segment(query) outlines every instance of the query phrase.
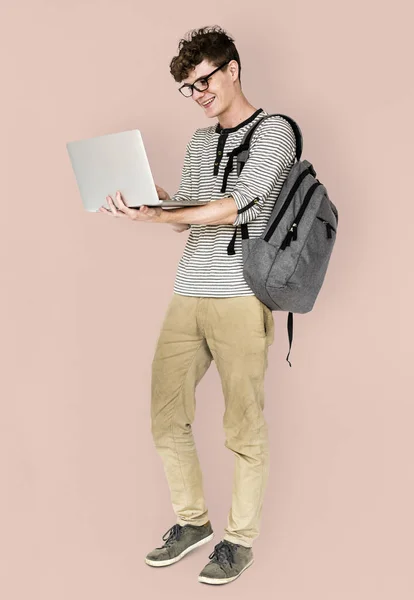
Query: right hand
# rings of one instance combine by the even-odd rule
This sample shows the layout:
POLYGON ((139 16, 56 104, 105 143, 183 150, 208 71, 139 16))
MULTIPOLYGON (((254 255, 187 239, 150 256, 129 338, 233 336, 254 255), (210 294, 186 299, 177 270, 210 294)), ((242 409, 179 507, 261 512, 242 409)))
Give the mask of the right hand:
MULTIPOLYGON (((169 200, 171 199, 169 195, 164 189, 159 186, 155 184, 156 189, 160 200, 169 200)), ((188 229, 189 229, 190 225, 184 224, 172 223, 174 224, 170 224, 174 231, 178 232, 182 232, 188 229)))
POLYGON ((155 184, 156 190, 158 194, 159 199, 162 200, 169 200, 171 199, 169 195, 164 189, 159 186, 155 184))

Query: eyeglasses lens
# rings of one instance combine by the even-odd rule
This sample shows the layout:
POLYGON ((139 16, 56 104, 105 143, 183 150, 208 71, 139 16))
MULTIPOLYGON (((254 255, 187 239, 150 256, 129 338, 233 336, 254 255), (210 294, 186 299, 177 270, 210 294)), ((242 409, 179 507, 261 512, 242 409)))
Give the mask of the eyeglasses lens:
MULTIPOLYGON (((208 81, 204 79, 200 80, 195 83, 195 88, 199 91, 205 91, 208 87, 208 81)), ((192 88, 188 86, 184 86, 180 91, 184 96, 188 97, 192 96, 192 88)))

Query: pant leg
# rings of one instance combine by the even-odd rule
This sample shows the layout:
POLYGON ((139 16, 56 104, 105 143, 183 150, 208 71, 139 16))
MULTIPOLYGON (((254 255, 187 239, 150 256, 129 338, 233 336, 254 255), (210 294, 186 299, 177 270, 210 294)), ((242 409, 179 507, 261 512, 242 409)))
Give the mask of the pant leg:
POLYGON ((211 364, 212 356, 198 323, 197 314, 200 298, 174 294, 167 311, 157 343, 152 366, 151 395, 151 412, 152 434, 157 451, 162 460, 170 491, 173 508, 177 518, 177 523, 199 525, 206 523, 209 519, 204 497, 202 475, 191 427, 195 416, 195 388, 211 364))
POLYGON ((225 434, 225 446, 235 454, 235 468, 233 481, 232 502, 224 538, 234 543, 251 547, 255 538, 259 535, 259 527, 265 490, 268 479, 269 465, 268 431, 263 411, 264 407, 264 380, 267 363, 268 346, 273 342, 274 332, 274 325, 272 312, 254 296, 229 298, 210 298, 209 308, 206 320, 206 338, 215 361, 221 380, 225 403, 223 423, 225 434))

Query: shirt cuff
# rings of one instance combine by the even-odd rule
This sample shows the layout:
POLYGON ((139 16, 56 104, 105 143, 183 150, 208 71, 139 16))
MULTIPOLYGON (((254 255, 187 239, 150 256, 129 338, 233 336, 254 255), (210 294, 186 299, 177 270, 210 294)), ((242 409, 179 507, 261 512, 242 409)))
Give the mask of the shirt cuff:
POLYGON ((259 203, 259 199, 255 198, 251 200, 247 199, 237 190, 232 190, 234 191, 229 195, 234 198, 238 211, 237 217, 233 223, 234 226, 240 225, 255 219, 257 215, 257 204, 259 203))

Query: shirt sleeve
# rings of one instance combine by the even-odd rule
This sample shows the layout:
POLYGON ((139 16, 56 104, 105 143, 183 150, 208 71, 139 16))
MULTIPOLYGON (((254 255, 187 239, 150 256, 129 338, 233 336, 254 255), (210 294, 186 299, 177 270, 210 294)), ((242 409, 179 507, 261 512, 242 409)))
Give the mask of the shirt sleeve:
POLYGON ((291 126, 283 117, 271 117, 258 125, 251 139, 248 158, 243 168, 233 191, 225 196, 233 197, 238 208, 238 213, 233 225, 235 226, 247 223, 256 219, 259 215, 266 201, 274 187, 284 175, 285 168, 294 162, 296 149, 295 135, 291 126))
POLYGON ((171 201, 178 200, 183 201, 187 201, 191 200, 192 193, 191 182, 191 151, 192 143, 194 136, 194 134, 187 144, 185 154, 184 161, 182 169, 180 186, 178 192, 171 197, 171 201))

